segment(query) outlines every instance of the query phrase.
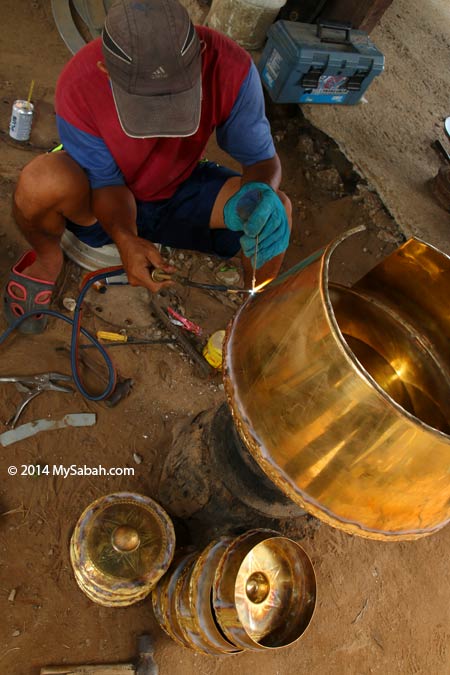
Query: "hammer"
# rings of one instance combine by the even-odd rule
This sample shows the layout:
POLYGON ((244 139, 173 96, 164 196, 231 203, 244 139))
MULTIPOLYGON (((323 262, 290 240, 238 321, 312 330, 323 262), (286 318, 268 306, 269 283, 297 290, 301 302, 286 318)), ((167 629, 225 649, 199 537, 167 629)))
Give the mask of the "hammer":
POLYGON ((40 675, 158 675, 159 670, 153 658, 154 652, 152 638, 148 635, 141 635, 138 640, 138 645, 139 657, 136 665, 131 663, 112 665, 85 665, 59 666, 45 667, 41 669, 40 675))

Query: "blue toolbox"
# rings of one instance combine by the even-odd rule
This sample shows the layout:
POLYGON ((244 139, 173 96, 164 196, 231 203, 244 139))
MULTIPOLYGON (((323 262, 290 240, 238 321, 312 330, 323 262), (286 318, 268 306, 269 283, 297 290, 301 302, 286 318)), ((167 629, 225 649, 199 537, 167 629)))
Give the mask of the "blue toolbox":
POLYGON ((277 21, 269 28, 267 41, 258 65, 262 81, 272 100, 278 103, 311 103, 352 105, 358 103, 374 78, 384 70, 384 56, 369 39, 366 32, 351 29, 349 25, 339 24, 332 22, 322 22, 317 25, 286 21, 277 21))

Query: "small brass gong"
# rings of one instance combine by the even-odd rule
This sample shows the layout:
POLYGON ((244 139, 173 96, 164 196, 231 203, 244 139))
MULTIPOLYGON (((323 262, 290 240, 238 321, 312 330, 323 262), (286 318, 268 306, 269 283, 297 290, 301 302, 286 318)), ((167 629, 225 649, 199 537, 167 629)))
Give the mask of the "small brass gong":
POLYGON ((253 530, 235 539, 223 555, 216 572, 214 587, 214 607, 219 625, 228 639, 241 648, 254 650, 279 648, 292 644, 304 633, 312 618, 316 601, 316 581, 312 564, 306 553, 296 542, 266 530, 253 530))
POLYGON ((133 493, 121 492, 102 497, 89 506, 82 514, 73 532, 70 547, 70 555, 76 581, 85 594, 93 601, 104 606, 125 606, 138 602, 147 596, 167 570, 172 560, 175 547, 175 536, 171 520, 162 507, 148 497, 133 493))

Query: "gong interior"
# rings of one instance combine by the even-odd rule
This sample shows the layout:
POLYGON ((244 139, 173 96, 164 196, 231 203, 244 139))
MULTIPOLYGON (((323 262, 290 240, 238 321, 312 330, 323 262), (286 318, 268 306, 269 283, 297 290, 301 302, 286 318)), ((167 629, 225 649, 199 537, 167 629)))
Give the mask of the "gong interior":
POLYGON ((385 393, 405 410, 426 424, 447 434, 450 432, 450 383, 445 364, 441 363, 429 339, 424 336, 419 328, 405 320, 400 313, 374 299, 347 288, 330 285, 330 297, 338 325, 346 342, 359 362, 385 393))

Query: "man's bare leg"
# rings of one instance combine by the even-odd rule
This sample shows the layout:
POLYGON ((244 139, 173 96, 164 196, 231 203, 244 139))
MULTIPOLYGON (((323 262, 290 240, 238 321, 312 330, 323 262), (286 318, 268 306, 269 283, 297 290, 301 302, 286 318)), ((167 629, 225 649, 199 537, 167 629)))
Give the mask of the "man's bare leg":
POLYGON ((50 281, 56 280, 62 268, 63 256, 60 246, 60 240, 65 228, 65 219, 68 218, 80 225, 92 225, 96 220, 90 209, 90 187, 86 175, 79 165, 64 152, 64 151, 37 156, 22 171, 14 194, 13 213, 20 231, 37 254, 35 262, 26 269, 26 274, 35 278, 50 281))
MULTIPOLYGON (((232 177, 225 182, 217 197, 211 214, 210 225, 211 229, 221 229, 226 227, 223 218, 223 210, 226 203, 241 187, 241 181, 239 177, 232 177)), ((286 253, 282 253, 269 261, 256 271, 256 283, 257 285, 267 280, 277 277, 286 253)), ((244 286, 249 288, 252 284, 253 272, 253 260, 241 254, 244 276, 244 286)), ((287 214, 289 227, 292 228, 292 206, 290 201, 286 194, 281 191, 277 191, 278 196, 282 202, 287 214)))

